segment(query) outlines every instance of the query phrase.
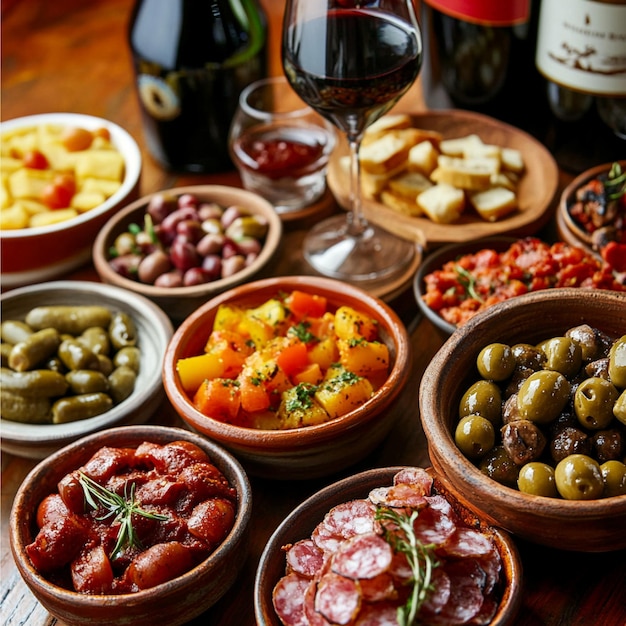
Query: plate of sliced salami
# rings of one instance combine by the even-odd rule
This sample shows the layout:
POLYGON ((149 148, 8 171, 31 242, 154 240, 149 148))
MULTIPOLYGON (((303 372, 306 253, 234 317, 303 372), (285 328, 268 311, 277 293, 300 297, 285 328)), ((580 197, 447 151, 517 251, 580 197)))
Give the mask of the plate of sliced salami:
POLYGON ((514 623, 521 599, 521 562, 515 546, 507 533, 492 527, 459 504, 432 470, 415 467, 391 467, 365 471, 326 487, 298 506, 275 531, 262 554, 256 574, 254 597, 256 621, 261 626, 318 626, 359 623, 395 624, 397 615, 402 614, 408 623, 427 623, 436 618, 438 623, 507 625, 514 623))

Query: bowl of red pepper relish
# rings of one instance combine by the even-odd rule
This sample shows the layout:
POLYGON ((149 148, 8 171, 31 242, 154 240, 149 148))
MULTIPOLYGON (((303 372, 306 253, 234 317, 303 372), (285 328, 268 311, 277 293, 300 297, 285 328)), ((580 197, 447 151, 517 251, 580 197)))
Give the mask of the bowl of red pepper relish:
POLYGON ((495 237, 460 244, 453 244, 439 249, 427 257, 418 270, 413 283, 413 291, 420 310, 443 334, 448 335, 464 325, 477 314, 499 303, 527 293, 556 288, 600 289, 626 292, 622 276, 605 261, 585 248, 560 241, 551 244, 534 237, 521 238, 495 237))
POLYGON ((219 295, 200 307, 181 324, 170 341, 163 364, 163 380, 166 393, 175 410, 189 427, 217 442, 236 456, 250 475, 282 480, 305 480, 329 475, 355 464, 376 448, 392 429, 400 412, 395 403, 409 379, 411 351, 409 336, 402 322, 388 305, 359 288, 333 279, 310 276, 287 276, 257 280, 219 295), (332 335, 337 324, 336 311, 347 306, 373 322, 367 326, 376 332, 376 339, 347 341, 352 354, 386 355, 378 361, 384 367, 369 375, 340 364, 339 340, 332 335), (297 310, 293 300, 282 300, 297 291, 300 301, 311 301, 316 307, 321 302, 326 313, 317 318, 309 307, 297 310), (301 357, 281 348, 291 336, 289 347, 302 348, 301 357), (237 332, 222 327, 229 317, 235 319, 237 332), (236 369, 215 373, 221 364, 236 364, 236 369), (216 331, 229 341, 215 343, 216 331), (317 358, 323 350, 328 359, 317 358), (186 383, 193 378, 196 384, 186 383))
POLYGON ((10 545, 17 569, 36 599, 56 618, 69 625, 103 624, 118 625, 186 624, 216 603, 236 580, 247 555, 251 504, 251 487, 242 466, 220 446, 184 429, 150 425, 113 428, 78 440, 43 460, 29 473, 16 493, 10 516, 10 545), (111 502, 110 494, 117 494, 126 507, 111 502), (81 481, 89 481, 87 490, 81 481))
POLYGON ((279 626, 338 623, 395 624, 398 610, 406 617, 410 610, 406 597, 415 585, 407 560, 408 533, 413 533, 414 546, 423 548, 415 562, 419 564, 421 577, 432 577, 422 594, 416 593, 420 607, 414 623, 489 624, 499 626, 514 624, 521 603, 522 567, 517 548, 508 533, 493 527, 481 516, 469 511, 451 494, 446 482, 430 468, 387 467, 367 470, 336 482, 318 491, 293 510, 278 527, 270 538, 261 556, 255 577, 254 604, 258 626, 279 626), (395 520, 406 521, 413 518, 413 532, 402 526, 395 520), (382 513, 399 516, 385 522, 382 513), (394 527, 398 534, 384 532, 394 527), (394 537, 404 541, 404 550, 394 537), (462 537, 464 550, 458 549, 462 537))
POLYGON ((626 160, 616 162, 599 165, 584 172, 571 181, 562 192, 557 214, 557 223, 560 234, 565 241, 586 247, 596 252, 619 273, 626 273, 626 160))

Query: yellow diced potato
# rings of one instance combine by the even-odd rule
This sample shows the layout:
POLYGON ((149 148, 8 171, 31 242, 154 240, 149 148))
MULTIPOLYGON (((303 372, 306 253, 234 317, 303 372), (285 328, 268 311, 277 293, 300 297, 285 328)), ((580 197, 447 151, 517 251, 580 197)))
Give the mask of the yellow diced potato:
POLYGON ((339 355, 338 349, 335 341, 333 337, 328 337, 318 342, 314 343, 307 353, 308 360, 313 363, 318 363, 323 371, 328 370, 333 363, 337 362, 339 355))
POLYGON ((350 339, 359 339, 363 338, 369 341, 375 338, 377 334, 377 322, 367 315, 348 306, 340 306, 335 313, 335 332, 338 338, 349 340, 350 339))
POLYGON ((75 167, 75 171, 77 178, 83 179, 91 177, 122 181, 124 172, 124 162, 123 158, 119 152, 111 150, 87 150, 77 154, 75 167))
POLYGON ((357 341, 340 339, 337 343, 339 351, 341 365, 346 369, 360 376, 367 377, 373 374, 388 371, 390 360, 388 348, 384 343, 376 341, 372 342, 363 340, 357 341))
POLYGON ((41 148, 41 152, 45 155, 48 161, 50 168, 56 171, 73 171, 75 167, 76 159, 75 153, 71 153, 64 148, 59 142, 51 142, 41 148))
POLYGON ((47 213, 39 213, 31 217, 29 225, 31 227, 39 227, 59 223, 76 217, 78 213, 75 209, 69 208, 45 212, 47 213))
POLYGON ((29 224, 29 215, 20 204, 15 204, 0 211, 0 230, 12 230, 26 228, 29 224))
POLYGON ((95 136, 90 147, 93 149, 108 150, 115 149, 111 142, 105 138, 100 136, 95 136))
POLYGON ((2 155, 0 158, 0 170, 4 174, 8 174, 16 171, 22 167, 22 160, 9 156, 2 155))
POLYGON ((223 304, 218 307, 213 324, 213 330, 227 330, 237 332, 240 323, 244 315, 244 310, 240 307, 223 304))
POLYGON ((107 198, 116 193, 121 186, 121 182, 97 178, 87 178, 82 182, 81 191, 90 192, 100 192, 107 198))
POLYGON ((38 141, 36 135, 29 133, 22 135, 16 135, 6 142, 9 152, 14 155, 21 157, 27 152, 33 150, 38 149, 38 141))
POLYGON ((9 180, 9 191, 14 198, 40 198, 44 187, 53 179, 53 173, 48 170, 36 170, 23 168, 10 175, 9 180))
MULTIPOLYGON (((339 374, 331 378, 327 377, 323 383, 319 386, 315 394, 316 399, 329 415, 333 418, 343 415, 357 408, 366 402, 371 396, 373 392, 373 388, 370 382, 366 379, 342 370, 339 374)), ((336 369, 332 371, 336 374, 336 369)))
POLYGON ((72 198, 70 203, 71 207, 82 213, 92 209, 102 204, 106 200, 106 196, 103 193, 96 191, 91 192, 87 191, 82 191, 75 194, 72 198))
POLYGON ((51 210, 48 206, 39 201, 26 198, 15 200, 15 203, 23 207, 23 208, 29 216, 35 215, 35 214, 47 212, 51 210))
POLYGON ((283 393, 277 415, 283 429, 290 428, 297 428, 326 422, 331 418, 323 407, 314 400, 314 387, 293 387, 283 393), (307 397, 305 393, 308 388, 311 395, 307 397))
POLYGON ((8 176, 2 176, 0 183, 0 209, 5 209, 11 206, 13 200, 11 195, 9 191, 8 182, 8 176))

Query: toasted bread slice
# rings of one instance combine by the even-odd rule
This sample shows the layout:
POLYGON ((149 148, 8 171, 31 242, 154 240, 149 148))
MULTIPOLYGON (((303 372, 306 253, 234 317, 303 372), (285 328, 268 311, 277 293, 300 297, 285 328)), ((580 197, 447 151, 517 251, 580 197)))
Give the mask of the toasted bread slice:
POLYGON ((444 183, 439 183, 420 194, 417 198, 417 204, 432 221, 444 224, 451 223, 455 221, 459 218, 465 207, 465 195, 463 191, 451 185, 444 183))
POLYGON ((440 155, 438 159, 438 165, 431 175, 431 180, 452 185, 461 189, 472 190, 485 190, 491 186, 491 177, 500 171, 500 163, 498 159, 487 157, 482 158, 478 157, 465 159, 440 155))
POLYGON ((379 138, 372 142, 362 146, 360 152, 360 159, 363 170, 373 174, 385 174, 406 162, 409 151, 419 140, 420 133, 417 129, 407 128, 387 132, 379 138))
POLYGON ((412 120, 409 114, 389 114, 380 118, 367 128, 363 136, 362 145, 365 145, 379 138, 389 131, 410 128, 412 125, 412 120))
POLYGON ((523 157, 520 150, 512 148, 503 148, 501 151, 501 155, 502 167, 507 170, 517 173, 523 172, 525 168, 523 157))
POLYGON ((440 142, 439 148, 442 153, 449 156, 462 157, 466 150, 470 150, 472 147, 477 148, 480 146, 484 145, 478 134, 471 134, 465 136, 444 140, 440 142))
POLYGON ((416 202, 415 199, 411 199, 396 193, 390 189, 386 189, 381 192, 380 197, 380 201, 386 206, 398 212, 414 217, 421 215, 422 211, 420 207, 416 202))
POLYGON ((469 199, 470 203, 482 218, 488 221, 496 221, 514 211, 518 206, 516 194, 512 191, 503 187, 494 187, 485 191, 474 193, 469 195, 469 199))
POLYGON ((428 177, 436 169, 439 152, 431 141, 425 140, 413 146, 408 153, 407 164, 407 168, 412 171, 418 172, 428 177))
POLYGON ((418 172, 405 172, 397 176, 390 178, 387 183, 390 190, 394 193, 415 202, 418 195, 434 185, 426 176, 418 172))

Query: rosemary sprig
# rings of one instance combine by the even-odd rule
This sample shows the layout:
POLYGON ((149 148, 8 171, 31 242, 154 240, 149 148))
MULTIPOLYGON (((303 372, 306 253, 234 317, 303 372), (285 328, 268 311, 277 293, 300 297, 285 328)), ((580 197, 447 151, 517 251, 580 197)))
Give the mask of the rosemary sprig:
POLYGON ((380 521, 388 521, 396 525, 399 531, 383 526, 385 538, 395 551, 405 554, 412 572, 412 579, 413 589, 405 605, 398 608, 397 619, 399 626, 412 626, 421 607, 432 588, 432 572, 439 564, 434 555, 434 544, 424 544, 415 536, 413 524, 419 513, 415 510, 409 515, 383 507, 378 507, 375 518, 380 521))
POLYGON ((103 487, 80 471, 79 480, 87 502, 95 511, 101 507, 108 512, 96 519, 102 521, 114 516, 114 522, 119 522, 120 526, 115 545, 110 556, 113 559, 124 546, 141 548, 141 543, 135 532, 132 521, 132 515, 138 515, 150 519, 163 521, 170 519, 165 515, 146 511, 139 506, 134 498, 136 484, 132 483, 128 491, 128 482, 124 489, 124 497, 103 487))
POLYGON ((462 285, 469 296, 481 303, 483 302, 483 298, 478 293, 475 288, 476 284, 476 280, 474 276, 460 265, 455 263, 454 268, 458 275, 460 284, 462 285))

